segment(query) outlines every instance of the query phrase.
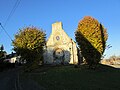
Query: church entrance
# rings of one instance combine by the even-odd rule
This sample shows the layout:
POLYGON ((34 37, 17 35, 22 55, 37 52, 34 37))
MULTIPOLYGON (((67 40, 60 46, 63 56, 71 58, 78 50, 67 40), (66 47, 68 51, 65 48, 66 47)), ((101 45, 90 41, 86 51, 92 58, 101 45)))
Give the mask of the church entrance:
POLYGON ((57 64, 61 64, 64 63, 64 51, 61 49, 59 48, 55 50, 53 54, 54 58, 54 62, 57 64))

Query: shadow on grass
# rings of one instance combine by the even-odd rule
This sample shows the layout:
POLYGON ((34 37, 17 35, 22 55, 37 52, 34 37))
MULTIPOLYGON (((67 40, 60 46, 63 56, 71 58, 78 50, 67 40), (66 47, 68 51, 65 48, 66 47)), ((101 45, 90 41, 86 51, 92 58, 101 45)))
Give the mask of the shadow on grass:
POLYGON ((82 65, 75 69, 73 65, 63 66, 43 66, 30 73, 25 73, 20 76, 24 77, 25 78, 20 80, 28 79, 31 79, 38 83, 38 85, 42 86, 43 87, 47 90, 54 90, 56 89, 61 90, 65 89, 63 90, 120 90, 120 85, 119 87, 120 79, 120 69, 118 69, 108 66, 99 64, 98 66, 99 68, 94 70, 92 69, 88 69, 88 65, 82 65))

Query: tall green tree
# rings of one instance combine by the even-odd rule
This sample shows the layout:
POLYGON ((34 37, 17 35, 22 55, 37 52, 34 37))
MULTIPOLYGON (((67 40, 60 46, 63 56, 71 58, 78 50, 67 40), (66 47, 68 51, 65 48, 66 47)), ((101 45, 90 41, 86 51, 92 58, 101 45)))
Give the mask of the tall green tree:
POLYGON ((4 58, 5 60, 6 51, 4 51, 4 46, 2 44, 0 47, 0 62, 3 62, 4 58))
POLYGON ((2 45, 1 44, 0 51, 3 51, 4 50, 4 46, 2 45))
POLYGON ((78 27, 75 33, 75 37, 78 44, 81 50, 81 52, 83 56, 87 62, 90 66, 98 64, 101 59, 102 54, 103 56, 104 50, 105 52, 106 43, 108 36, 107 32, 103 25, 98 22, 97 20, 90 16, 86 16, 79 22, 78 27))
POLYGON ((43 48, 45 44, 46 40, 45 41, 46 36, 45 31, 44 33, 42 29, 39 29, 35 27, 25 27, 27 28, 20 29, 20 31, 15 35, 15 39, 13 40, 13 44, 14 48, 13 48, 16 53, 21 56, 22 59, 27 61, 27 64, 31 66, 31 68, 33 64, 33 66, 39 64, 40 60, 42 60, 43 50, 43 48))

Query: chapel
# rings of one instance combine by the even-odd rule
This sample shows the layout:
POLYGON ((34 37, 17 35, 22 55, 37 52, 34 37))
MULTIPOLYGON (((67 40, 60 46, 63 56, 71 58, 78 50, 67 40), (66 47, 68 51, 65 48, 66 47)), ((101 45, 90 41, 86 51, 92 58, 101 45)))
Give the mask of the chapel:
POLYGON ((44 64, 77 64, 78 62, 78 52, 76 44, 66 33, 63 29, 62 22, 55 22, 57 23, 53 23, 52 26, 52 32, 46 43, 46 47, 44 49, 44 64))

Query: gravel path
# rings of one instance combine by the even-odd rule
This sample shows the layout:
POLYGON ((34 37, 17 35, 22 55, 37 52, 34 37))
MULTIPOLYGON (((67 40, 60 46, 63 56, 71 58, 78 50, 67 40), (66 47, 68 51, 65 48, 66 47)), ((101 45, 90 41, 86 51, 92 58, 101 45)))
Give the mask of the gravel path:
POLYGON ((17 83, 16 83, 18 72, 16 69, 12 69, 2 72, 0 72, 0 90, 18 90, 17 87, 17 83))

